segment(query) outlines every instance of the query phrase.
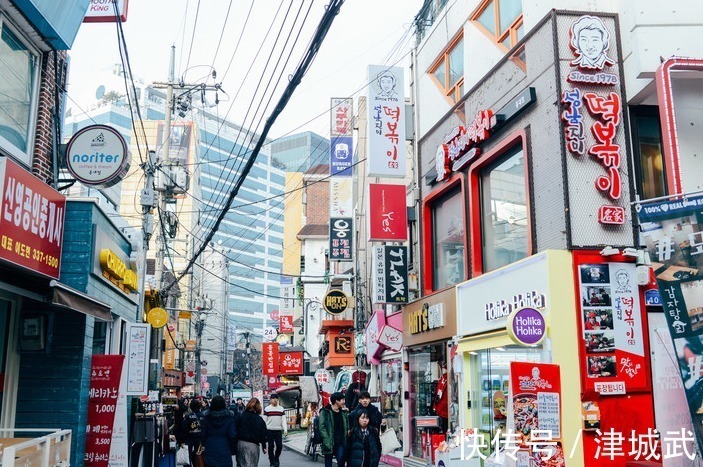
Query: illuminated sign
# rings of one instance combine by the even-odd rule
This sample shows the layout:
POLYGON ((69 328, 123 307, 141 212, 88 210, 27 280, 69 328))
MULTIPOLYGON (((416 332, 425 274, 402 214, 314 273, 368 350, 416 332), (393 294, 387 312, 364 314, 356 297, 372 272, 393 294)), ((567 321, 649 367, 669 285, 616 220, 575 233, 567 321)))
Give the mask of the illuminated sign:
POLYGON ((339 289, 333 289, 328 291, 323 300, 323 306, 327 312, 334 315, 338 315, 344 312, 348 308, 349 304, 349 298, 343 290, 339 289))
POLYGON ((353 349, 351 337, 347 336, 338 336, 334 338, 334 349, 335 353, 340 354, 346 354, 351 353, 353 349))
POLYGON ((436 166, 437 176, 436 181, 439 182, 448 178, 452 171, 466 165, 471 160, 480 154, 479 149, 471 150, 475 146, 488 139, 491 130, 497 122, 491 109, 485 109, 478 112, 473 121, 469 123, 466 127, 458 126, 451 131, 445 138, 445 142, 438 147, 436 154, 436 166), (454 169, 453 165, 456 161, 460 161, 459 167, 454 169))
POLYGON ((443 327, 445 323, 444 320, 445 315, 443 303, 440 303, 432 305, 425 303, 421 309, 410 312, 409 321, 410 334, 416 334, 426 332, 443 327))
POLYGON ((101 250, 100 255, 100 263, 103 276, 109 280, 123 291, 127 293, 133 292, 138 290, 138 280, 137 273, 129 268, 112 250, 106 248, 101 250))
POLYGON ((126 142, 118 131, 106 125, 91 125, 80 130, 68 142, 66 150, 66 162, 69 172, 79 181, 87 185, 105 187, 109 187, 117 183, 127 174, 130 163, 130 157, 126 142))

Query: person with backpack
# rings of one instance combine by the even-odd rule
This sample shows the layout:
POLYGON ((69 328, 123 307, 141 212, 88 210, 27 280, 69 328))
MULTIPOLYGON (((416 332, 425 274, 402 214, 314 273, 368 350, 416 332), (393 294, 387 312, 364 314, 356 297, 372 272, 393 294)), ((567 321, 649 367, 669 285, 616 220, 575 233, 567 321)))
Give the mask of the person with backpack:
POLYGON ((344 467, 344 451, 347 441, 347 434, 349 429, 347 412, 344 408, 345 402, 345 396, 340 392, 335 392, 330 397, 330 403, 320 411, 319 418, 320 433, 322 440, 321 451, 325 458, 325 467, 332 467, 333 462, 333 458, 336 458, 338 467, 344 467))
POLYGON ((362 409, 358 411, 355 425, 353 425, 349 434, 345 450, 344 457, 347 467, 378 467, 379 465, 382 450, 379 432, 375 427, 370 424, 371 419, 367 410, 362 409))
POLYGON ((197 399, 193 399, 190 403, 189 409, 183 417, 183 421, 181 423, 181 433, 183 433, 184 441, 188 448, 189 457, 191 466, 195 465, 195 455, 201 443, 201 428, 200 419, 202 404, 197 399))
POLYGON ((370 420, 370 425, 380 432, 382 425, 385 425, 385 421, 381 413, 377 407, 371 403, 371 397, 369 391, 361 391, 358 397, 358 404, 355 409, 352 410, 349 415, 349 426, 353 428, 353 427, 357 426, 357 420, 361 411, 366 412, 370 420))

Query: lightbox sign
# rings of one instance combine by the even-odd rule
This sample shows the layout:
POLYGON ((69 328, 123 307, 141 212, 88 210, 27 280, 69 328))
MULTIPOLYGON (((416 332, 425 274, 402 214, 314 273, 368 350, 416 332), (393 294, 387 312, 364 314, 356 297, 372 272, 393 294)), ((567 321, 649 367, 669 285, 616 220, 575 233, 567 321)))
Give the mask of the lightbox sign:
POLYGON ((90 0, 90 4, 83 20, 84 23, 103 22, 124 22, 127 20, 128 4, 128 0, 116 0, 119 17, 115 15, 115 7, 112 0, 90 0))
POLYGON ((405 116, 404 87, 404 69, 399 67, 390 67, 369 65, 368 70, 368 103, 367 114, 368 126, 367 171, 369 177, 381 177, 402 178, 406 176, 405 116))
POLYGON ((368 230, 368 241, 406 241, 408 237, 408 227, 406 201, 406 186, 402 185, 369 183, 368 230))
POLYGON ((42 182, 10 159, 3 157, 0 160, 0 193, 2 197, 0 207, 0 259, 58 280, 59 275, 66 203, 66 198, 58 192, 42 182))
POLYGON ((386 245, 373 248, 372 263, 372 303, 403 304, 409 302, 408 263, 408 258, 407 247, 396 245, 386 245))
POLYGON ((534 308, 526 307, 515 310, 509 315, 506 327, 508 335, 516 344, 524 346, 535 346, 541 343, 546 336, 546 322, 540 311, 534 308))
POLYGON ((329 233, 329 261, 349 262, 353 261, 353 217, 342 217, 340 218, 330 218, 329 233))
POLYGON ((80 182, 87 185, 103 187, 109 187, 119 182, 128 172, 130 160, 129 152, 125 140, 117 130, 105 125, 91 125, 80 130, 68 141, 66 152, 66 162, 69 172, 80 182))
POLYGON ((445 138, 444 143, 439 146, 435 156, 435 160, 437 175, 436 181, 439 182, 448 178, 453 171, 456 171, 467 165, 470 161, 480 155, 480 149, 474 147, 490 137, 490 130, 495 126, 496 122, 493 111, 489 109, 479 110, 473 121, 466 126, 456 126, 445 138))
POLYGON ((339 315, 346 311, 349 306, 349 298, 343 290, 339 289, 330 289, 323 298, 323 308, 329 313, 333 315, 339 315))

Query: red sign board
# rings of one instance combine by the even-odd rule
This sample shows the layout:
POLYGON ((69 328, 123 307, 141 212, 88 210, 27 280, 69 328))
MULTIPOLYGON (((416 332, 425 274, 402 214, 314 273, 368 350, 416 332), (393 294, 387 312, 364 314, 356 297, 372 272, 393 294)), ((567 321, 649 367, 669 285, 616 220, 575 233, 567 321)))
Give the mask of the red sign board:
POLYGON ((59 275, 66 200, 64 196, 39 180, 20 166, 7 158, 0 158, 0 191, 1 195, 0 214, 0 259, 4 260, 58 280, 59 275))
POLYGON ((127 21, 128 1, 130 0, 117 0, 117 8, 119 15, 119 20, 115 13, 115 7, 112 1, 100 0, 91 0, 83 21, 84 23, 105 22, 123 22, 127 21))
POLYGON ((452 172, 459 170, 480 154, 480 150, 474 146, 476 146, 489 138, 491 129, 496 125, 496 118, 491 109, 479 110, 473 121, 469 122, 466 126, 459 126, 454 128, 445 138, 445 142, 438 147, 435 157, 435 166, 437 173, 436 181, 439 182, 449 177, 452 172))
POLYGON ((293 323, 293 315, 279 315, 279 334, 290 333, 294 332, 293 323))
POLYGON ((263 373, 265 375, 277 375, 279 371, 279 344, 274 342, 270 342, 268 343, 263 343, 262 345, 263 363, 262 361, 263 373))
POLYGON ((303 375, 303 351, 296 351, 294 352, 281 352, 279 360, 279 373, 286 375, 303 375))
POLYGON ((533 430, 551 431, 551 440, 555 441, 562 438, 561 427, 561 402, 560 369, 558 365, 527 362, 510 362, 510 395, 513 409, 510 418, 508 428, 518 435, 527 438, 522 441, 529 441, 533 430))
POLYGON ((377 184, 371 183, 369 186, 369 241, 407 241, 407 230, 406 185, 384 184, 377 184))
POLYGON ((86 447, 84 457, 84 465, 97 467, 101 466, 108 467, 113 429, 122 369, 125 357, 121 355, 93 355, 92 357, 86 433, 86 447))

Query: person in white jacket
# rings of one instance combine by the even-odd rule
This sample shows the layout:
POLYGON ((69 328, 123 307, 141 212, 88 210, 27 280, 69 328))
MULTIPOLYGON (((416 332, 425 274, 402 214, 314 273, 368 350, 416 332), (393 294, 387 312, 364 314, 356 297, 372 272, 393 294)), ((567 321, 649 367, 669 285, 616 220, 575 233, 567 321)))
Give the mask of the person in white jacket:
POLYGON ((271 467, 280 467, 279 457, 282 451, 282 435, 287 435, 288 429, 284 409, 279 405, 278 394, 273 393, 270 397, 270 404, 264 408, 263 417, 266 423, 268 444, 268 455, 271 467))

